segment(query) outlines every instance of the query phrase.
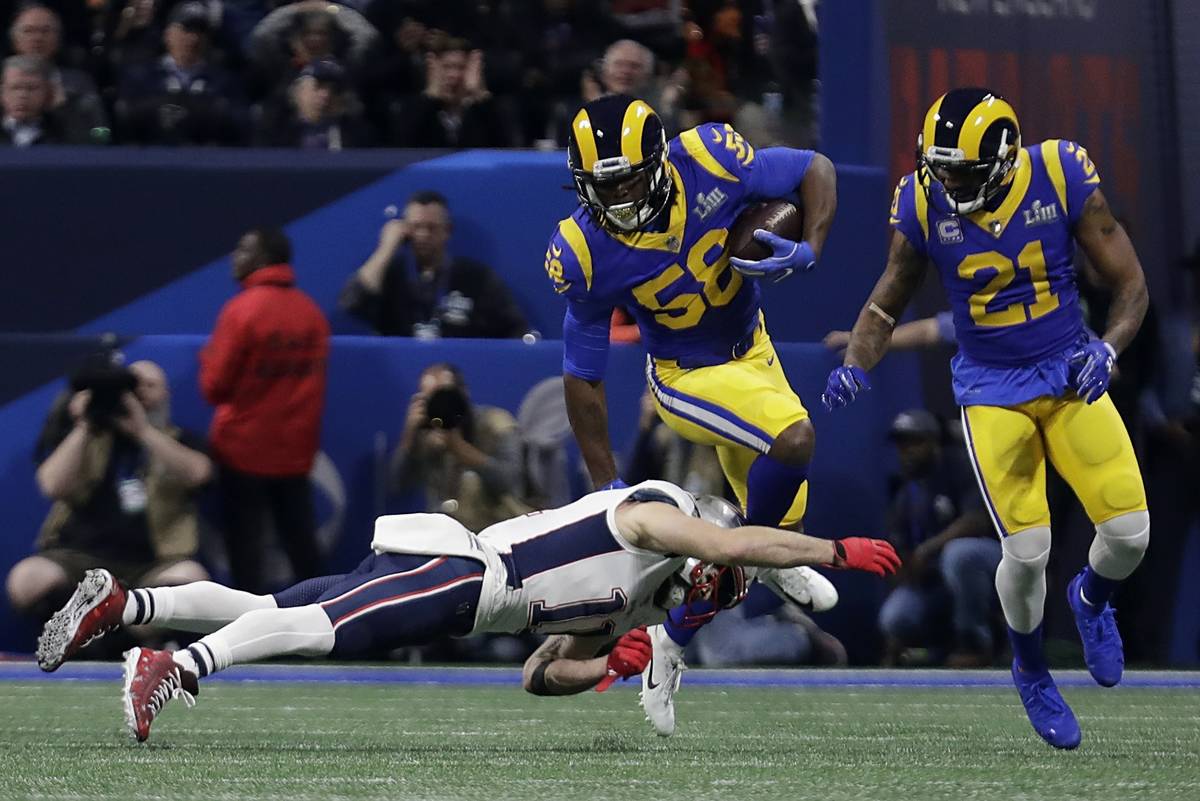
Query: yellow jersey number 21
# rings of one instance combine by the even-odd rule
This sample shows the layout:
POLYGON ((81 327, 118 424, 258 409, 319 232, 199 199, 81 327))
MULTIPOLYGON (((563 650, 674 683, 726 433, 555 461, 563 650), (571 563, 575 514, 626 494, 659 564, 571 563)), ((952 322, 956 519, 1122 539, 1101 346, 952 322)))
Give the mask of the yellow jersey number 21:
POLYGON ((1002 327, 1015 325, 1036 319, 1059 308, 1059 298, 1051 290, 1041 241, 1032 241, 1023 248, 1015 261, 996 251, 971 254, 960 262, 957 271, 960 278, 969 281, 982 271, 990 269, 996 271, 995 276, 981 289, 969 298, 971 318, 981 327, 1002 327), (988 306, 1000 292, 1011 284, 1022 270, 1028 272, 1034 292, 1033 300, 1024 299, 1016 301, 1001 309, 989 311, 988 306))

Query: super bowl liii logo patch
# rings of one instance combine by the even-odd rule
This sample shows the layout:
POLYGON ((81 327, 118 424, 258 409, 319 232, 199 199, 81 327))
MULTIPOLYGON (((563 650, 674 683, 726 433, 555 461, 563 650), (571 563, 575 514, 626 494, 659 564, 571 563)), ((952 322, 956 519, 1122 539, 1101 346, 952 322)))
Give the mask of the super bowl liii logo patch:
POLYGON ((936 227, 939 240, 941 244, 946 245, 963 243, 964 239, 960 224, 957 219, 945 219, 938 222, 936 227))
POLYGON ((1030 227, 1052 223, 1058 220, 1058 210, 1057 203, 1052 202, 1047 205, 1043 205, 1040 200, 1034 200, 1030 207, 1024 213, 1025 226, 1030 227))

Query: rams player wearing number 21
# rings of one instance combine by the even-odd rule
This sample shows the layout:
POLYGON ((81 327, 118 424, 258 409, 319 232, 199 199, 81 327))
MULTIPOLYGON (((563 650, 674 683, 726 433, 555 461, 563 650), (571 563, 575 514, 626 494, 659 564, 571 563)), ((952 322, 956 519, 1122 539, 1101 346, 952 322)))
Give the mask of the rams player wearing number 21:
POLYGON ((1001 97, 981 89, 955 89, 932 104, 918 139, 917 171, 901 180, 890 212, 894 233, 886 269, 854 327, 843 365, 831 374, 823 400, 830 406, 844 406, 869 385, 866 373, 885 353, 895 323, 920 282, 927 260, 935 265, 952 306, 959 351, 953 361, 953 382, 976 475, 1004 548, 995 581, 1014 649, 1013 678, 1034 730, 1055 748, 1075 748, 1082 739, 1078 723, 1054 684, 1042 652, 1041 631, 1051 533, 1045 486, 1046 458, 1071 486, 1096 528, 1087 564, 1067 587, 1090 675, 1102 686, 1114 686, 1123 676, 1123 648, 1108 598, 1140 563, 1149 541, 1149 515, 1140 471, 1126 429, 1106 391, 1116 357, 1139 329, 1149 300, 1142 268, 1127 235, 1111 214, 1096 170, 1083 146, 1060 139, 1023 147, 1015 111, 1001 97), (1083 325, 1073 267, 1076 242, 1109 283, 1113 294, 1108 329, 1097 339, 1083 325))
MULTIPOLYGON (((619 305, 633 314, 648 352, 646 373, 660 416, 672 429, 693 442, 713 446, 751 524, 792 527, 801 522, 807 497, 806 477, 815 438, 809 416, 778 363, 761 311, 758 279, 776 280, 815 267, 836 207, 836 176, 830 160, 811 151, 782 148, 755 149, 729 125, 709 123, 689 130, 668 142, 660 119, 644 101, 623 95, 607 95, 584 105, 574 117, 569 134, 568 160, 581 206, 556 226, 544 263, 556 291, 569 301, 564 320, 564 383, 569 420, 595 485, 622 486, 609 443, 604 386, 611 313, 619 305), (753 234, 772 254, 758 262, 731 258, 725 246, 730 226, 750 202, 799 194, 804 213, 804 241, 790 241, 762 229, 753 234)), ((643 675, 642 704, 659 735, 674 731, 673 697, 683 668, 682 649, 696 632, 696 610, 676 609, 663 626, 650 629, 655 658, 643 675)), ((796 599, 788 587, 763 581, 779 594, 796 599)))

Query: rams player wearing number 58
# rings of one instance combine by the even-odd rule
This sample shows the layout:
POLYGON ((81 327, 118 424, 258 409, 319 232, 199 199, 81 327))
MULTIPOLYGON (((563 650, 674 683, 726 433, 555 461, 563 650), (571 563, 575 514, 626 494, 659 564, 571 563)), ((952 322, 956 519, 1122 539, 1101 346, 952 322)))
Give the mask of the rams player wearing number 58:
MULTIPOLYGON (((595 485, 622 486, 610 447, 604 386, 611 311, 621 305, 635 317, 648 353, 646 376, 662 420, 687 440, 715 447, 723 469, 752 524, 791 527, 801 522, 807 497, 806 478, 815 438, 808 414, 779 365, 761 313, 758 279, 776 280, 815 267, 836 208, 836 176, 830 160, 811 151, 776 148, 756 150, 729 125, 710 123, 688 130, 668 143, 659 117, 644 101, 625 95, 606 95, 583 106, 572 120, 568 158, 580 206, 556 226, 544 263, 556 291, 568 300, 564 321, 564 383, 569 420, 595 485), (759 262, 731 258, 725 245, 732 223, 750 202, 799 194, 804 213, 803 241, 791 241, 761 229, 753 234, 772 254, 759 262)), ((643 677, 642 703, 658 734, 669 735, 674 729, 673 697, 683 668, 682 651, 695 632, 683 610, 674 611, 664 626, 650 629, 655 658, 643 677)))
POLYGON ((1083 146, 1064 140, 1049 140, 1023 148, 1016 113, 1004 99, 983 89, 955 89, 934 102, 918 138, 917 171, 900 180, 890 214, 894 232, 886 269, 855 324, 842 366, 831 374, 823 400, 830 406, 844 406, 869 385, 866 374, 886 352, 894 326, 922 278, 928 260, 934 263, 951 303, 959 352, 953 360, 953 382, 970 456, 1004 550, 995 580, 1014 650, 1013 678, 1034 730, 1055 748, 1075 748, 1082 739, 1078 723, 1055 686, 1042 653, 1041 632, 1051 534, 1045 486, 1047 458, 1073 489, 1096 528, 1087 564, 1068 585, 1068 597, 1092 677, 1102 686, 1113 686, 1122 679, 1123 649, 1109 600, 1116 586, 1136 569, 1149 543, 1149 514, 1139 466, 1124 425, 1106 391, 1116 357, 1138 331, 1149 302, 1143 271, 1128 237, 1110 212, 1096 170, 1083 146), (1082 320, 1073 266, 1076 242, 1107 281, 1113 293, 1108 329, 1098 338, 1088 332, 1082 320))

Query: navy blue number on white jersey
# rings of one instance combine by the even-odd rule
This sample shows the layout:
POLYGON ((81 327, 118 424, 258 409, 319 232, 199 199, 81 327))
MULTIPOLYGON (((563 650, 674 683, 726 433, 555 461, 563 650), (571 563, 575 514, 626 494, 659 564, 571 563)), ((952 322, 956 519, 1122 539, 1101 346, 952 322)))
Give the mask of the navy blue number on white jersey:
MULTIPOLYGON (((566 568, 590 558, 624 550, 610 532, 606 510, 565 525, 539 536, 512 544, 511 563, 522 583, 529 587, 537 576, 566 568)), ((612 587, 608 596, 552 605, 546 599, 532 598, 529 603, 528 628, 542 633, 611 634, 615 628, 611 617, 625 609, 629 598, 620 587, 612 587)))

